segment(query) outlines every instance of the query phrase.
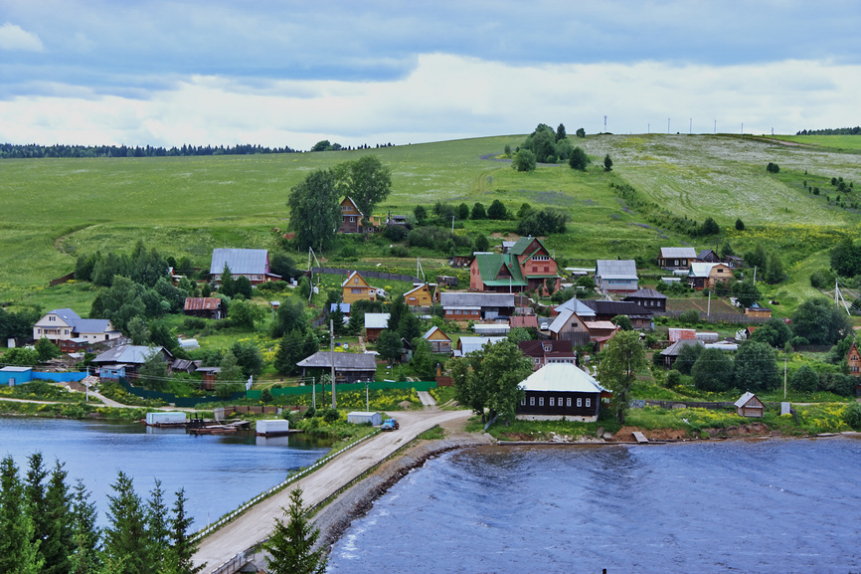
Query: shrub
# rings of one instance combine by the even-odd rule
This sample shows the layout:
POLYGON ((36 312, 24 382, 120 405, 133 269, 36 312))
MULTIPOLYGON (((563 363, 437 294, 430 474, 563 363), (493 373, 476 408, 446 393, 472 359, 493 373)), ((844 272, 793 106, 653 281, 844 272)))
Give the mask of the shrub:
POLYGON ((835 278, 834 273, 827 269, 818 269, 811 274, 810 281, 811 286, 817 289, 825 289, 834 283, 835 278))
POLYGON ((202 318, 189 316, 184 318, 183 323, 183 329, 187 331, 196 332, 201 330, 206 327, 206 321, 202 318))
POLYGON ((692 368, 691 372, 694 384, 698 390, 710 392, 724 392, 733 387, 733 363, 723 352, 717 349, 703 349, 692 368))
POLYGON ((311 418, 315 417, 317 413, 316 408, 312 405, 307 408, 304 414, 304 418, 311 418))
POLYGON ((535 171, 536 167, 536 155, 531 151, 526 149, 522 149, 516 153, 512 163, 512 168, 519 172, 535 171))
POLYGON ((766 168, 767 172, 772 173, 779 173, 780 169, 778 164, 771 162, 769 162, 766 168))
POLYGON ((808 365, 803 365, 792 377, 790 383, 793 389, 802 392, 814 392, 818 389, 819 383, 819 377, 815 371, 808 365))
POLYGON ((269 388, 267 388, 262 391, 261 396, 261 400, 265 403, 269 403, 273 401, 274 399, 273 395, 269 388))
POLYGON ((357 250, 355 246, 351 245, 346 245, 341 248, 339 253, 339 257, 344 258, 353 258, 357 256, 357 250))
POLYGON ((692 326, 698 324, 700 318, 697 310, 693 310, 686 311, 681 314, 679 318, 680 322, 683 324, 692 326))
POLYGON ((741 231, 745 230, 745 225, 741 219, 740 218, 736 220, 735 225, 736 230, 741 231))
POLYGON ((398 242, 403 240, 407 237, 408 231, 405 227, 400 226, 396 225, 386 227, 382 234, 388 239, 394 242, 398 242))
POLYGON ((857 431, 861 431, 861 403, 855 402, 853 401, 844 408, 842 415, 843 421, 853 429, 857 431))
POLYGON ((393 257, 409 257, 409 251, 407 247, 399 245, 396 245, 391 248, 390 252, 393 257))
POLYGON ((681 373, 676 370, 671 370, 667 372, 665 384, 667 388, 672 389, 680 385, 681 383, 681 373))
POLYGON ((326 409, 323 419, 327 422, 332 423, 338 421, 340 417, 339 410, 331 408, 326 409))

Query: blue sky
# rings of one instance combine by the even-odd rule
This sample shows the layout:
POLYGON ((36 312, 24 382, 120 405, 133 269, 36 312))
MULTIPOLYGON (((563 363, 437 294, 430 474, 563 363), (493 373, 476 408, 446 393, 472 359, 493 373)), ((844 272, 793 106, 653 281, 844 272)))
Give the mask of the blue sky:
POLYGON ((665 130, 668 117, 684 132, 694 117, 694 132, 711 132, 717 119, 719 131, 737 131, 743 121, 746 131, 789 133, 805 128, 857 125, 861 86, 861 55, 857 35, 861 22, 861 2, 828 1, 542 2, 366 2, 80 1, 0 1, 0 141, 14 142, 159 145, 259 143, 307 148, 323 137, 346 144, 386 142, 403 143, 530 131, 538 121, 597 131, 608 114, 608 130, 621 133, 665 130))

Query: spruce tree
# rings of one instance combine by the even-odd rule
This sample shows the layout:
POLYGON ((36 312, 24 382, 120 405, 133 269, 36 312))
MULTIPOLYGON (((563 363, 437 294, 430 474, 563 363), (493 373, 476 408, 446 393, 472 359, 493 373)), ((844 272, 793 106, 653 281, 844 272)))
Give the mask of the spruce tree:
POLYGON ((273 574, 324 574, 327 563, 323 548, 313 550, 320 533, 319 529, 313 529, 305 516, 305 512, 302 506, 302 490, 297 488, 290 492, 291 503, 289 509, 282 509, 288 514, 289 520, 286 524, 280 520, 275 519, 275 530, 264 548, 272 555, 267 560, 268 571, 273 574))
POLYGON ((274 360, 274 366, 277 372, 282 375, 289 376, 296 372, 297 353, 301 353, 301 349, 303 342, 299 333, 294 330, 284 335, 278 347, 274 360))
POLYGON ((64 469, 64 464, 56 461, 55 466, 50 475, 46 495, 47 528, 46 535, 42 542, 41 550, 45 560, 42 570, 43 574, 67 574, 70 570, 69 556, 74 552, 73 531, 71 512, 71 497, 66 481, 67 473, 64 469))
POLYGON ((10 455, 0 461, 0 572, 12 574, 38 574, 41 570, 42 562, 38 555, 38 543, 33 543, 34 528, 25 497, 25 490, 18 473, 18 469, 10 455))
POLYGON ((235 290, 235 283, 232 277, 232 274, 227 264, 225 263, 223 271, 221 278, 221 284, 219 292, 228 297, 233 297, 235 290))
POLYGON ((170 520, 170 530, 171 548, 166 559, 167 564, 171 566, 177 574, 196 574, 204 568, 206 563, 194 566, 192 558, 197 550, 197 545, 189 532, 193 519, 186 514, 185 505, 187 501, 184 494, 184 489, 180 489, 176 494, 176 499, 173 509, 173 514, 170 520))
POLYGON ((169 529, 167 513, 167 508, 164 503, 164 492, 161 487, 161 481, 156 478, 154 487, 147 502, 146 519, 147 540, 149 547, 149 567, 156 572, 160 571, 166 552, 170 545, 169 540, 169 529))
POLYGON ((112 485, 115 495, 109 496, 108 527, 104 529, 103 563, 115 574, 143 574, 148 572, 149 546, 146 533, 146 517, 141 499, 134 491, 132 479, 120 471, 116 482, 112 485))
POLYGON ((44 541, 48 538, 49 524, 44 480, 49 476, 43 465, 43 458, 41 452, 36 452, 28 457, 28 469, 25 477, 24 492, 28 507, 27 511, 31 518, 33 525, 33 533, 31 537, 31 544, 38 548, 37 553, 38 558, 44 562, 44 541))
POLYGON ((101 565, 98 549, 100 532, 96 524, 97 515, 95 504, 90 502, 89 493, 84 486, 83 481, 79 479, 76 483, 72 499, 71 520, 73 533, 72 537, 74 549, 69 557, 71 574, 91 574, 97 572, 101 565))

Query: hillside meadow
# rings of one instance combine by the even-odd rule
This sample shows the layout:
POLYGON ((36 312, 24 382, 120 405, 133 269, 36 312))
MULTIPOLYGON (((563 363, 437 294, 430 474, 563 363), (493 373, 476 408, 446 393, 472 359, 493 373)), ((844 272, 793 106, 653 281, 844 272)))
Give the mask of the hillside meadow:
MULTIPOLYGON (((498 136, 359 151, 247 156, 146 158, 3 160, 0 166, 0 300, 5 303, 39 304, 46 308, 69 306, 84 316, 96 292, 90 285, 74 284, 48 289, 49 280, 73 271, 75 254, 103 251, 129 251, 138 239, 168 255, 189 256, 196 267, 207 267, 213 247, 276 247, 276 228, 285 231, 290 220, 286 205, 289 190, 309 172, 373 152, 393 171, 393 192, 376 214, 409 212, 417 205, 431 206, 437 201, 472 204, 500 199, 515 213, 522 203, 564 210, 570 218, 567 234, 548 237, 547 246, 576 265, 589 266, 596 258, 637 257, 650 262, 661 245, 693 245, 698 248, 715 246, 654 227, 623 201, 609 184, 630 184, 646 198, 678 216, 700 221, 714 217, 739 252, 761 241, 782 251, 791 280, 775 289, 791 299, 809 295, 808 271, 827 265, 827 250, 846 233, 857 235, 861 218, 857 210, 840 208, 825 200, 827 182, 834 176, 861 183, 859 157, 822 148, 794 147, 741 137, 661 135, 602 136, 571 140, 584 148, 594 161, 585 174, 561 165, 539 165, 534 173, 517 173, 500 156, 506 144, 516 149, 525 135, 498 136), (608 174, 598 165, 607 152, 614 160, 614 170, 608 174), (800 182, 823 186, 823 195, 814 197, 800 182), (782 166, 780 174, 768 174, 764 167, 770 160, 782 166), (746 230, 738 233, 733 226, 738 217, 746 223, 746 230)), ((359 247, 356 261, 339 261, 333 254, 321 254, 338 266, 379 267, 414 274, 416 256, 426 258, 425 272, 445 270, 445 259, 430 250, 412 250, 406 258, 389 257, 386 246, 359 247)), ((502 236, 514 233, 517 221, 457 222, 457 234, 502 236)))

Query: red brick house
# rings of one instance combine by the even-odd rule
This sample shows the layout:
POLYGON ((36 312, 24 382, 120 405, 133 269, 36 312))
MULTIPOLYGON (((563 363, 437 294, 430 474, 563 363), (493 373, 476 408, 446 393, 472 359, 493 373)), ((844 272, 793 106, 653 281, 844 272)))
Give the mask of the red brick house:
POLYGON ((558 289, 561 281, 557 273, 557 264, 542 241, 536 238, 528 237, 518 240, 508 253, 475 253, 470 262, 470 289, 480 291, 510 292, 527 290, 546 289, 545 281, 550 280, 554 286, 554 291, 558 289))

